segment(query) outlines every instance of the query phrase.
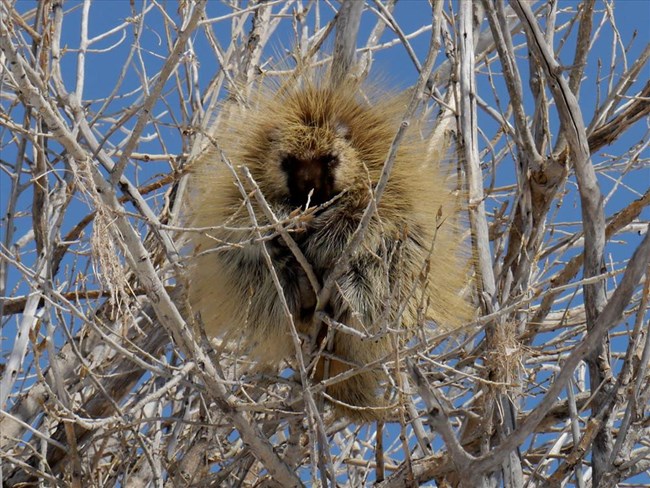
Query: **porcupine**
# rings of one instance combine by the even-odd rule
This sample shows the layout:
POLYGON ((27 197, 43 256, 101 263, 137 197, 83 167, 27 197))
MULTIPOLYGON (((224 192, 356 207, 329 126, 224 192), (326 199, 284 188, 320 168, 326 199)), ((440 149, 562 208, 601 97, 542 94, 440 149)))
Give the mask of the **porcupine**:
POLYGON ((381 363, 392 360, 395 344, 404 345, 417 330, 427 329, 432 321, 445 328, 453 328, 469 319, 473 311, 462 290, 467 284, 467 264, 462 236, 458 230, 459 200, 450 189, 444 147, 432 148, 425 123, 411 125, 399 146, 384 194, 343 274, 337 278, 329 302, 321 308, 334 320, 361 333, 353 334, 330 329, 314 317, 317 297, 304 269, 252 194, 253 189, 243 174, 247 168, 276 218, 285 222, 302 211, 307 212, 290 234, 322 285, 344 251, 371 199, 409 98, 403 94, 391 94, 350 79, 334 86, 327 79, 314 74, 298 76, 279 87, 257 86, 243 106, 230 107, 213 129, 214 142, 193 162, 186 221, 190 227, 216 227, 208 232, 187 234, 195 253, 189 265, 189 296, 194 312, 199 312, 208 334, 218 336, 261 365, 278 365, 296 356, 289 321, 262 249, 266 245, 297 331, 304 335, 318 335, 317 345, 331 358, 318 360, 313 379, 331 378, 354 367, 375 366, 327 387, 326 393, 334 399, 339 414, 361 421, 383 418, 385 378, 381 363), (248 209, 252 209, 263 238, 258 239, 248 209), (328 336, 329 351, 322 344, 328 336))

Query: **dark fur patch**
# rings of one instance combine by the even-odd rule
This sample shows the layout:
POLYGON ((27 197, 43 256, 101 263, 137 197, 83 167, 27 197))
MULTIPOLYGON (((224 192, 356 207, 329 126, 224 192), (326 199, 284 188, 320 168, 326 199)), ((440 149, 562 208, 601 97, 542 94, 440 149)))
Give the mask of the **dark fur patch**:
POLYGON ((335 183, 334 170, 339 163, 339 159, 331 155, 326 155, 307 160, 302 160, 288 154, 282 161, 282 169, 286 173, 289 192, 289 201, 292 206, 299 207, 306 204, 309 194, 313 190, 310 202, 311 206, 319 205, 331 199, 335 194, 335 183))

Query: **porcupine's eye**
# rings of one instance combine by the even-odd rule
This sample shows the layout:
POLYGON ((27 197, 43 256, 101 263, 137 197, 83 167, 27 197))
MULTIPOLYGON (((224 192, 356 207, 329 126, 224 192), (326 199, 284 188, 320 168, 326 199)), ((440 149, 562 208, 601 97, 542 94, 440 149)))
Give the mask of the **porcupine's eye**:
POLYGON ((329 154, 303 160, 289 154, 282 159, 281 166, 287 177, 290 205, 298 207, 306 204, 310 191, 314 190, 310 200, 310 206, 317 206, 331 199, 335 194, 335 178, 334 171, 339 162, 338 157, 329 154))

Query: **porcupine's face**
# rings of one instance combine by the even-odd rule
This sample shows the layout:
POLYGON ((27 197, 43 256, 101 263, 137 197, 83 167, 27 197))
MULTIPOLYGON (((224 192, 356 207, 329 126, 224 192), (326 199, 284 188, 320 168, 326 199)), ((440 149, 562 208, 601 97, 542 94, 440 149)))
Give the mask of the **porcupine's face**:
POLYGON ((315 206, 325 203, 345 188, 346 184, 345 177, 347 168, 355 157, 347 139, 347 130, 342 124, 325 122, 320 124, 307 120, 300 123, 291 122, 279 128, 279 149, 277 156, 279 167, 284 176, 289 204, 293 207, 305 206, 309 200, 309 206, 315 206))
POLYGON ((351 99, 342 110, 339 102, 341 95, 331 90, 310 87, 305 89, 289 92, 274 100, 269 112, 263 114, 261 127, 264 141, 259 140, 253 141, 254 147, 260 147, 251 154, 267 162, 259 167, 264 175, 262 179, 266 183, 262 189, 268 198, 284 201, 293 208, 304 207, 308 201, 310 207, 321 205, 349 187, 360 174, 357 153, 353 147, 350 126, 347 122, 350 117, 348 106, 358 107, 351 99))
POLYGON ((328 153, 319 155, 313 153, 304 158, 289 154, 283 157, 281 164, 282 171, 286 174, 287 184, 289 195, 289 203, 295 207, 305 205, 309 198, 310 205, 319 205, 331 199, 335 194, 335 171, 340 162, 338 156, 328 153))

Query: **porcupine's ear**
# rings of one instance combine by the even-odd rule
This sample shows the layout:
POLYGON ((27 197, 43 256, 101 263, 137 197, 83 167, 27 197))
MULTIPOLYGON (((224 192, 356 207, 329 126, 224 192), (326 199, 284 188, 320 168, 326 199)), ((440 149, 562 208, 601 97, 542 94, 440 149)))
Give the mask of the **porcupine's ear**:
POLYGON ((339 119, 336 119, 334 125, 334 131, 337 136, 349 141, 351 138, 351 131, 349 125, 345 122, 339 119))
POLYGON ((281 137, 281 131, 280 127, 276 126, 275 126, 266 131, 266 138, 269 143, 275 143, 279 141, 281 137))

